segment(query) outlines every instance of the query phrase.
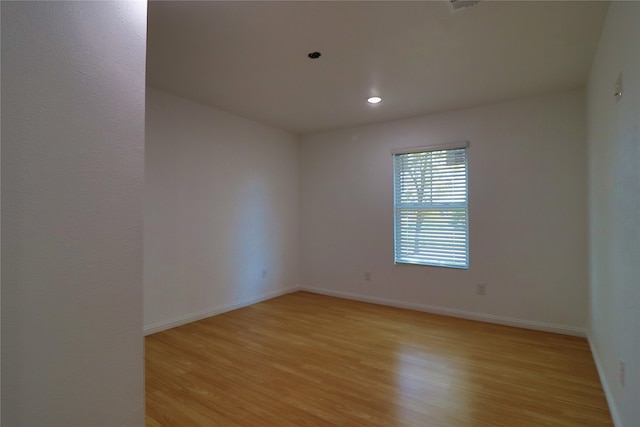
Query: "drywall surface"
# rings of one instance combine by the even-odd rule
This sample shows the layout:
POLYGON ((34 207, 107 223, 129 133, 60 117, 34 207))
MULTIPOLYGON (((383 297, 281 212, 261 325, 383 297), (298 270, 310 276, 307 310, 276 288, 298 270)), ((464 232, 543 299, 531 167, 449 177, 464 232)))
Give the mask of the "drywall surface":
POLYGON ((144 266, 144 317, 147 333, 218 313, 227 309, 282 293, 298 285, 298 151, 296 138, 291 134, 148 87, 147 97, 144 266))
POLYGON ((2 385, 2 426, 106 426, 143 426, 144 420, 142 310, 142 239, 146 2, 3 2, 1 6, 2 22, 2 385))
POLYGON ((301 237, 303 258, 301 284, 307 288, 446 313, 576 334, 584 333, 587 299, 586 148, 584 95, 580 90, 519 100, 460 111, 304 136, 301 143, 301 237), (393 201, 392 150, 454 142, 468 140, 470 259, 470 270, 422 266, 393 265, 393 201), (475 295, 477 283, 486 283, 486 296, 475 295), (365 281, 364 272, 371 272, 371 281, 365 281))
POLYGON ((589 204, 591 310, 590 339, 617 427, 640 426, 640 52, 637 47, 640 36, 640 2, 611 2, 599 46, 592 67, 587 91, 588 101, 589 204), (619 72, 623 72, 623 96, 617 102, 613 95, 619 72), (623 386, 620 371, 620 360, 625 363, 626 378, 623 386))

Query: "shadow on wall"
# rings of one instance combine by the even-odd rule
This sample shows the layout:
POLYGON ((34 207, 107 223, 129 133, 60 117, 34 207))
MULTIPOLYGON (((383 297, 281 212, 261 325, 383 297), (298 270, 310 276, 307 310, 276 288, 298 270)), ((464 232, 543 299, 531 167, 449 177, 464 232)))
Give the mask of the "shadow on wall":
POLYGON ((263 295, 276 272, 270 270, 275 264, 270 246, 270 231, 267 226, 274 221, 271 214, 274 210, 272 203, 273 198, 269 198, 265 182, 254 177, 244 187, 239 193, 235 223, 232 229, 237 231, 230 246, 234 249, 232 255, 235 265, 233 289, 233 301, 243 301, 253 298, 257 295, 263 295))

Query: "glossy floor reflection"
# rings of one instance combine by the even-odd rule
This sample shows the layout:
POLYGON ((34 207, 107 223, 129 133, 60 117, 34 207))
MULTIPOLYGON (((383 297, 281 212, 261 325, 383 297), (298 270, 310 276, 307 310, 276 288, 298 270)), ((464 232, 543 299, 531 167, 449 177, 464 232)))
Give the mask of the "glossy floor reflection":
POLYGON ((611 419, 588 345, 585 339, 482 323, 363 303, 302 292, 298 292, 146 337, 147 426, 416 426, 453 427, 496 426, 612 426, 611 419))

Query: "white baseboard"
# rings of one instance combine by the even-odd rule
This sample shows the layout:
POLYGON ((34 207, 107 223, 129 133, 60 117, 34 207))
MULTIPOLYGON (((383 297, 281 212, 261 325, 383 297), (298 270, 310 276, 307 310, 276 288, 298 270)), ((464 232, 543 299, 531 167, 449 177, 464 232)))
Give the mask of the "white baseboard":
POLYGON ((165 321, 152 324, 144 327, 143 332, 145 336, 168 329, 244 307, 283 295, 298 291, 303 291, 330 296, 401 308, 485 322, 567 335, 583 337, 587 337, 586 330, 581 328, 505 317, 441 307, 405 302, 389 299, 309 287, 295 287, 264 294, 257 297, 199 312, 189 314, 165 321))
POLYGON ((383 298, 375 297, 316 288, 303 287, 298 290, 330 296, 395 307, 408 309, 430 313, 478 321, 541 331, 550 332, 566 335, 586 337, 586 329, 562 325, 549 324, 541 322, 518 319, 473 312, 441 307, 412 303, 408 303, 400 301, 383 298))
POLYGON ((588 332, 587 337, 597 370, 606 398, 607 402, 615 427, 624 427, 620 420, 614 398, 608 383, 606 379, 604 368, 601 361, 599 354, 590 333, 588 332))
POLYGON ((144 327, 143 332, 145 336, 182 325, 200 320, 244 307, 267 300, 300 290, 299 288, 295 287, 268 293, 252 298, 235 303, 194 313, 190 313, 173 319, 152 324, 144 327))

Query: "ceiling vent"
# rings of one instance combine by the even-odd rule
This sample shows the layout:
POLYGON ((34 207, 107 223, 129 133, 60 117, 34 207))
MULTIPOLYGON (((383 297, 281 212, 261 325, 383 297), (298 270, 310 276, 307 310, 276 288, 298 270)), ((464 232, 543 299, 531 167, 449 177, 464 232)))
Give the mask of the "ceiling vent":
POLYGON ((480 2, 480 0, 448 0, 455 12, 456 11, 465 8, 469 7, 474 6, 480 2))

